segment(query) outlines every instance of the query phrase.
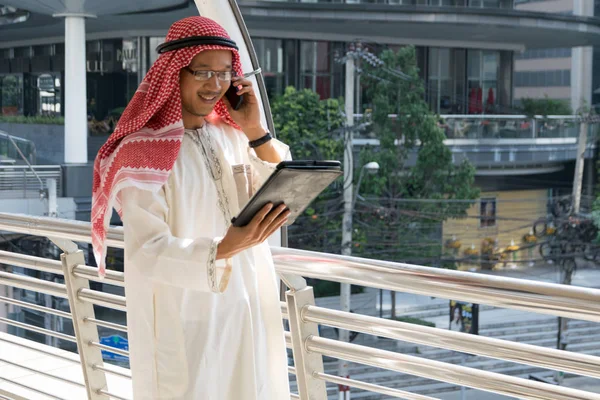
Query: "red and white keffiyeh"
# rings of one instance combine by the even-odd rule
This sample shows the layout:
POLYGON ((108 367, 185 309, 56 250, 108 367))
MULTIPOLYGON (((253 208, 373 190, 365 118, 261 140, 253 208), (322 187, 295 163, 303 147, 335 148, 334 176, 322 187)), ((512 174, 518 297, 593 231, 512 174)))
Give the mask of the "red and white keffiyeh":
MULTIPOLYGON (((197 45, 162 53, 150 69, 122 115, 114 132, 100 150, 95 160, 93 182, 91 219, 92 227, 92 246, 101 277, 105 276, 106 234, 112 213, 113 206, 122 217, 118 193, 124 188, 133 186, 145 190, 156 192, 164 185, 177 158, 184 134, 179 79, 180 70, 189 65, 192 59, 199 53, 206 50, 230 50, 233 54, 233 70, 237 75, 242 75, 241 62, 238 52, 233 48, 217 45, 197 45)), ((229 38, 227 32, 213 20, 203 17, 197 16, 183 19, 174 23, 167 34, 166 42, 193 36, 212 36, 229 38)), ((219 101, 208 118, 219 118, 226 123, 238 128, 231 118, 223 101, 219 101)))

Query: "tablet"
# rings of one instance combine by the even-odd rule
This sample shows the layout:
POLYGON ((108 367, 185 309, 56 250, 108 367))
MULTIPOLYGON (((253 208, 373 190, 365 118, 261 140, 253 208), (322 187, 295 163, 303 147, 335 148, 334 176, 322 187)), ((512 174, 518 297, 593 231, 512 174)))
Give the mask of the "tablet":
POLYGON ((273 203, 274 207, 284 203, 291 211, 286 225, 291 225, 304 211, 312 201, 336 179, 342 174, 340 161, 321 161, 307 160, 305 161, 284 161, 278 164, 276 169, 236 217, 232 219, 233 226, 240 227, 247 225, 259 210, 269 203, 273 203))

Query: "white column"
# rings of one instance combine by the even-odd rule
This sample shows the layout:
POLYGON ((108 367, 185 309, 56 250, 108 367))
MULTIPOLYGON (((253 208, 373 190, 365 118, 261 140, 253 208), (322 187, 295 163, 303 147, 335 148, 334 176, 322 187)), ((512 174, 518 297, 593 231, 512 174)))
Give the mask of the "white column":
POLYGON ((65 108, 65 164, 88 163, 87 144, 87 127, 86 64, 86 49, 85 18, 94 16, 81 14, 57 14, 53 17, 65 17, 65 80, 64 84, 65 108))

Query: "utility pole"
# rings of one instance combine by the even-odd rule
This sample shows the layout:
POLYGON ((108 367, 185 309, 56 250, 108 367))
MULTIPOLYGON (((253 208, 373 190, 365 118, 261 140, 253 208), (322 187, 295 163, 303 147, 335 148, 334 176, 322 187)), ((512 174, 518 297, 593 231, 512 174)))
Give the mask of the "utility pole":
POLYGON ((582 184, 585 160, 585 154, 587 142, 588 126, 587 121, 583 120, 580 123, 580 129, 579 134, 575 173, 574 177, 572 199, 573 197, 573 204, 572 209, 574 214, 579 213, 582 193, 582 184))
MULTIPOLYGON (((580 122, 580 128, 578 142, 578 147, 576 157, 576 164, 573 185, 572 200, 572 214, 578 214, 580 209, 582 190, 582 184, 585 161, 585 154, 587 142, 588 122, 583 118, 580 122)), ((559 263, 561 284, 566 285, 571 285, 575 266, 575 258, 563 260, 559 263)), ((568 344, 568 318, 558 317, 557 349, 565 351, 568 344)), ((557 371, 555 378, 556 382, 561 384, 564 376, 563 372, 557 371)))
MULTIPOLYGON (((571 71, 572 93, 572 108, 583 114, 588 114, 583 109, 591 104, 591 96, 593 57, 593 49, 589 47, 577 47, 572 50, 572 67, 571 71)), ((578 214, 580 210, 583 177, 588 130, 588 124, 587 115, 583 115, 580 125, 576 163, 573 185, 571 214, 578 214)), ((562 260, 560 267, 561 277, 561 283, 565 285, 571 285, 576 261, 572 259, 562 260)), ((564 351, 568 344, 568 319, 559 317, 558 322, 557 348, 564 351)), ((594 3, 586 0, 573 0, 573 14, 580 16, 594 16, 594 3)), ((557 383, 561 384, 564 376, 563 372, 558 372, 555 376, 557 383)))
MULTIPOLYGON (((354 114, 355 76, 354 50, 353 46, 350 46, 345 58, 345 107, 346 121, 345 138, 344 161, 344 183, 343 187, 344 193, 344 209, 342 233, 342 255, 352 255, 352 241, 353 219, 352 221, 354 191, 353 178, 353 170, 354 166, 353 157, 353 136, 354 114)), ((350 312, 351 284, 340 283, 340 308, 342 312, 350 312)), ((339 400, 350 400, 350 391, 348 386, 339 385, 339 400)), ((339 360, 339 375, 343 377, 348 377, 348 361, 344 360, 339 360)), ((349 342, 349 331, 341 329, 339 329, 339 341, 349 342)))

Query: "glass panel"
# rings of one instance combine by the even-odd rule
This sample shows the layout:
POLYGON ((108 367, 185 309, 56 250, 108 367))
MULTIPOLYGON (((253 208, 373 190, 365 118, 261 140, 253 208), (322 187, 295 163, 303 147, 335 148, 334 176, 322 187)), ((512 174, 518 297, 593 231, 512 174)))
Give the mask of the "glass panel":
POLYGON ((300 57, 301 55, 301 72, 306 74, 306 73, 310 74, 315 73, 316 49, 316 42, 312 42, 302 41, 301 44, 300 57))
POLYGON ((432 79, 436 79, 438 76, 437 71, 438 73, 439 55, 439 49, 437 48, 430 48, 429 55, 429 78, 432 79))
POLYGON ((14 49, 14 57, 17 58, 27 58, 31 57, 32 53, 32 47, 27 46, 25 47, 18 47, 14 49))
POLYGON ((329 42, 317 42, 315 51, 316 63, 316 71, 320 73, 326 73, 330 72, 330 67, 329 46, 329 42))
POLYGON ((53 116, 61 116, 61 77, 59 73, 55 73, 53 74, 41 74, 37 76, 37 86, 39 99, 38 100, 38 105, 39 109, 37 111, 38 115, 53 116))
POLYGON ((483 51, 483 80, 497 80, 499 61, 499 53, 495 51, 483 51))
POLYGON ((265 84, 269 98, 273 98, 273 96, 283 93, 283 68, 284 58, 283 41, 275 39, 264 39, 260 38, 253 40, 259 63, 263 71, 263 75, 265 80, 265 84))
POLYGON ((468 50, 468 61, 467 59, 468 77, 470 79, 481 79, 481 50, 468 50))
POLYGON ((496 224, 496 198, 482 198, 480 204, 480 227, 494 227, 496 224))
POLYGON ((467 111, 466 103, 467 104, 465 92, 466 80, 465 82, 466 74, 466 50, 462 49, 453 50, 452 64, 454 67, 454 101, 450 113, 455 114, 465 114, 467 111))
POLYGON ((150 66, 157 60, 159 55, 156 51, 156 47, 161 44, 165 41, 165 37, 151 37, 149 38, 150 62, 150 66))
POLYGON ((23 75, 12 74, 14 75, 10 75, 0 76, 1 106, 1 115, 23 115, 23 75))

